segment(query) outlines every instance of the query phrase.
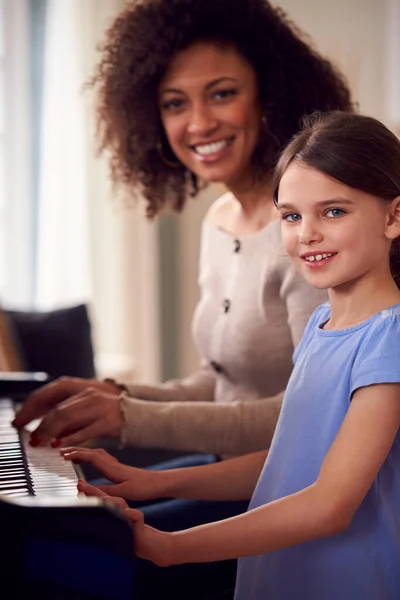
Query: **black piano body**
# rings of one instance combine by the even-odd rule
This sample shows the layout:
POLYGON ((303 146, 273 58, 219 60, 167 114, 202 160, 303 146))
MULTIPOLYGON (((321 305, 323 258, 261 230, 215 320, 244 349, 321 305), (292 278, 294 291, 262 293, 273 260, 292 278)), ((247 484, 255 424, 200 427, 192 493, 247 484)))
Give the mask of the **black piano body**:
POLYGON ((130 600, 134 599, 133 562, 133 535, 129 524, 119 509, 98 498, 59 499, 55 498, 8 498, 3 495, 0 499, 0 521, 2 544, 0 578, 2 591, 0 597, 6 599, 75 600, 130 600))
POLYGON ((23 600, 29 598, 41 600, 130 600, 134 599, 133 564, 133 533, 130 525, 120 509, 105 500, 97 498, 77 497, 76 486, 77 476, 71 463, 66 464, 57 451, 49 448, 41 449, 30 448, 25 435, 17 432, 11 425, 13 413, 13 401, 9 398, 0 398, 0 522, 1 540, 0 563, 0 600, 16 599, 23 600))

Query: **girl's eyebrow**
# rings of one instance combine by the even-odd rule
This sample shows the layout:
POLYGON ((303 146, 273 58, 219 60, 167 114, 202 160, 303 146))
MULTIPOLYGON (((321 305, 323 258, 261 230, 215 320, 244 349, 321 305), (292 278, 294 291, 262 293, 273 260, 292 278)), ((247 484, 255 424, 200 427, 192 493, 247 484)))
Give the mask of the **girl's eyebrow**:
MULTIPOLYGON (((322 200, 318 202, 316 202, 314 206, 319 207, 330 206, 334 204, 350 205, 354 205, 354 202, 348 199, 340 197, 335 197, 326 200, 322 200)), ((277 202, 276 207, 280 210, 296 210, 295 206, 289 203, 281 203, 277 202)))
MULTIPOLYGON (((207 90, 214 86, 226 81, 237 83, 237 79, 233 78, 234 77, 223 76, 208 83, 205 88, 207 90)), ((161 95, 167 93, 171 93, 184 94, 184 91, 176 88, 167 88, 161 89, 160 92, 161 95)))

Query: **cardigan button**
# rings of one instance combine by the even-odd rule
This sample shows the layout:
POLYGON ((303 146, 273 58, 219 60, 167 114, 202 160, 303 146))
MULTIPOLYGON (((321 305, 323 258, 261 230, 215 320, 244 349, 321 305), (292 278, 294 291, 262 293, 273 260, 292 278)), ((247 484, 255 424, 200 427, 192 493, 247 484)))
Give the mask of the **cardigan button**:
POLYGON ((221 365, 217 362, 213 360, 209 362, 212 368, 213 368, 216 373, 222 373, 223 371, 223 369, 221 365))
POLYGON ((240 251, 241 247, 241 243, 239 239, 235 239, 233 242, 233 249, 234 253, 238 253, 240 251))
POLYGON ((231 304, 230 300, 228 299, 224 299, 222 305, 224 315, 225 314, 229 311, 231 304))

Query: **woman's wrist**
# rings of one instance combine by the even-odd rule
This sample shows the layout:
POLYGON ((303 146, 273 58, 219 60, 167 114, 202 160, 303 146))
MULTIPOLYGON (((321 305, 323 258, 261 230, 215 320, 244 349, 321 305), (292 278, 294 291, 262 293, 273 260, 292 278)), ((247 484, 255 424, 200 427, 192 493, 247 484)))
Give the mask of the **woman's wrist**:
POLYGON ((107 387, 107 391, 109 391, 109 393, 120 394, 123 392, 127 392, 127 389, 125 385, 118 382, 111 378, 106 378, 101 381, 104 387, 104 383, 107 387))

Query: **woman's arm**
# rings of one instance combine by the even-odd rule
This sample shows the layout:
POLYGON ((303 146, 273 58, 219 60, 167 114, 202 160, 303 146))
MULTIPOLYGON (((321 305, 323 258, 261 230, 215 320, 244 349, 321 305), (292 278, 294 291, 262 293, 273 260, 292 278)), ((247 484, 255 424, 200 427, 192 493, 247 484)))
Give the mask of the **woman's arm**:
POLYGON ((186 402, 193 401, 212 402, 214 399, 214 392, 216 377, 215 373, 206 361, 202 361, 199 370, 187 377, 180 379, 175 379, 159 384, 128 384, 124 386, 129 396, 133 398, 158 402, 173 402, 171 401, 186 402))
POLYGON ((263 506, 238 517, 170 534, 164 534, 161 545, 159 536, 157 547, 152 544, 153 532, 144 526, 138 529, 137 549, 141 556, 162 565, 189 562, 214 561, 265 553, 310 540, 335 534, 346 529, 371 486, 388 454, 400 427, 400 384, 380 384, 359 389, 355 393, 345 420, 324 461, 317 481, 306 489, 263 506))
POLYGON ((180 402, 165 403, 137 400, 126 397, 121 400, 121 406, 124 417, 121 440, 124 445, 132 445, 138 447, 162 447, 166 449, 194 452, 214 453, 220 456, 233 456, 260 451, 270 445, 279 415, 283 396, 283 392, 272 397, 252 401, 240 400, 232 403, 180 402))

